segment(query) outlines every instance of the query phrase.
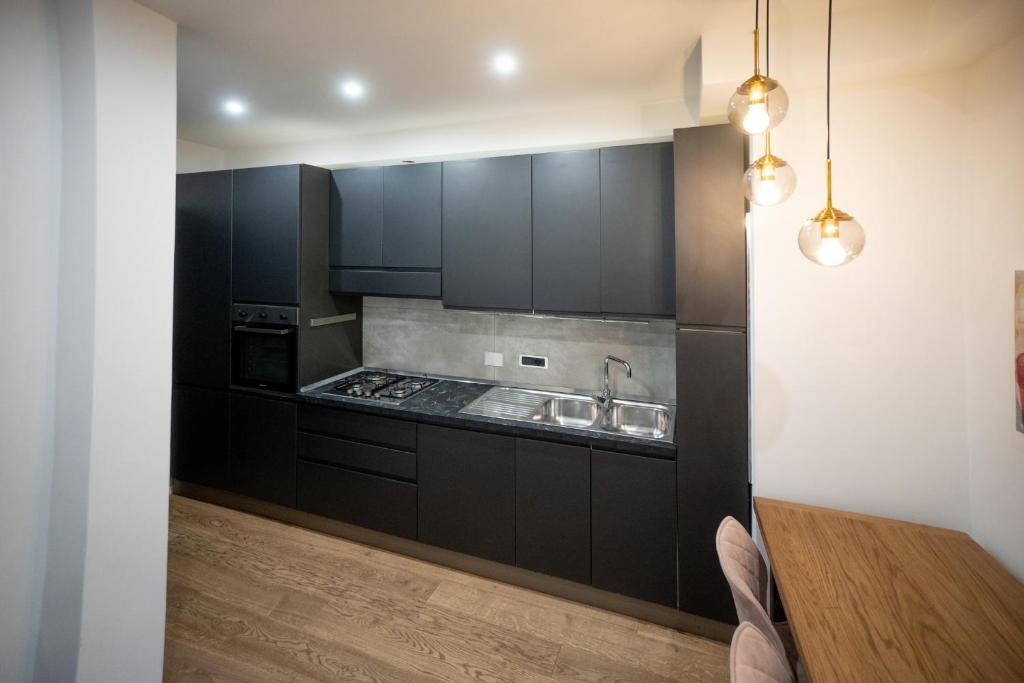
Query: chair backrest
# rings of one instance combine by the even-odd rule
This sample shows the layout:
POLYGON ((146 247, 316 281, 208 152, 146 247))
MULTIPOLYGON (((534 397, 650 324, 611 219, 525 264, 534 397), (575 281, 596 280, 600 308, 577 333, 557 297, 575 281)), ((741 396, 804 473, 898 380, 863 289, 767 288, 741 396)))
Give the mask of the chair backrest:
POLYGON ((758 548, 744 527, 732 517, 726 517, 721 523, 716 536, 716 546, 721 566, 733 596, 739 622, 749 622, 753 624, 785 653, 783 644, 765 609, 767 590, 767 568, 758 548))
POLYGON ((794 676, 781 647, 773 643, 766 634, 750 622, 742 622, 734 633, 730 650, 730 683, 794 683, 794 676))

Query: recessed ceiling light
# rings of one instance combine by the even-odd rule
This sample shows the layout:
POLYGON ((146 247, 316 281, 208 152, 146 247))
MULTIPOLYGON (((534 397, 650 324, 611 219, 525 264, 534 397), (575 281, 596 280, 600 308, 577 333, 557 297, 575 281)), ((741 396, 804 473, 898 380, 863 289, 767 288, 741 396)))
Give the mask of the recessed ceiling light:
POLYGON ((506 52, 502 52, 494 56, 491 63, 492 68, 498 75, 506 76, 514 74, 518 69, 518 62, 514 55, 506 52))
POLYGON ((341 89, 342 93, 349 99, 361 99, 365 94, 366 90, 364 85, 359 81, 350 79, 343 82, 341 89))
POLYGON ((236 99, 228 99, 223 104, 223 108, 225 112, 233 116, 239 116, 245 113, 247 108, 244 103, 236 99))

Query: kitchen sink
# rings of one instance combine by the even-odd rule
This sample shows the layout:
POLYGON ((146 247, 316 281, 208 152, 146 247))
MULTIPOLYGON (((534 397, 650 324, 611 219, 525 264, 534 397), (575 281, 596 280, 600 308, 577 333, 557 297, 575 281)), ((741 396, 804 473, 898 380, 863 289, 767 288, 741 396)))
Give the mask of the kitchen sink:
POLYGON ((602 426, 609 431, 635 436, 658 439, 664 438, 669 432, 671 421, 671 413, 667 406, 628 401, 616 400, 612 399, 602 426))
POLYGON ((563 426, 583 428, 592 426, 600 415, 600 409, 596 400, 588 397, 560 396, 545 400, 531 416, 533 421, 563 426))
POLYGON ((606 405, 600 399, 584 394, 495 386, 462 409, 462 413, 509 420, 564 427, 599 433, 611 433, 671 442, 675 408, 668 405, 612 398, 606 405))

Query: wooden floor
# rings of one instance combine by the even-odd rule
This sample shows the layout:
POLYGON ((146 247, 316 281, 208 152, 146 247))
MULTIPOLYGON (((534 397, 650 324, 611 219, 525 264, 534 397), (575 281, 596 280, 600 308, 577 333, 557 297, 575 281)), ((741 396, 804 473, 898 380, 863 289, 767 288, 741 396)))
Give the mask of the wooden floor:
POLYGON ((582 605, 247 514, 172 495, 169 551, 165 675, 166 681, 320 681, 342 679, 365 681, 660 681, 667 682, 728 681, 726 645, 582 605))

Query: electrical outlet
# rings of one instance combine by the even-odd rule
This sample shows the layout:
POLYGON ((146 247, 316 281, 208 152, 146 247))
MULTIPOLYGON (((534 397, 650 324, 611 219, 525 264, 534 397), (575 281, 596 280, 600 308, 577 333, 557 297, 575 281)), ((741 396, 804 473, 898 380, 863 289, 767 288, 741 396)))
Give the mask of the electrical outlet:
POLYGON ((498 352, 484 352, 484 362, 485 366, 498 367, 502 367, 504 363, 503 354, 498 352))
POLYGON ((526 355, 519 355, 519 365, 522 367, 541 369, 547 369, 548 365, 548 358, 546 357, 526 355))

